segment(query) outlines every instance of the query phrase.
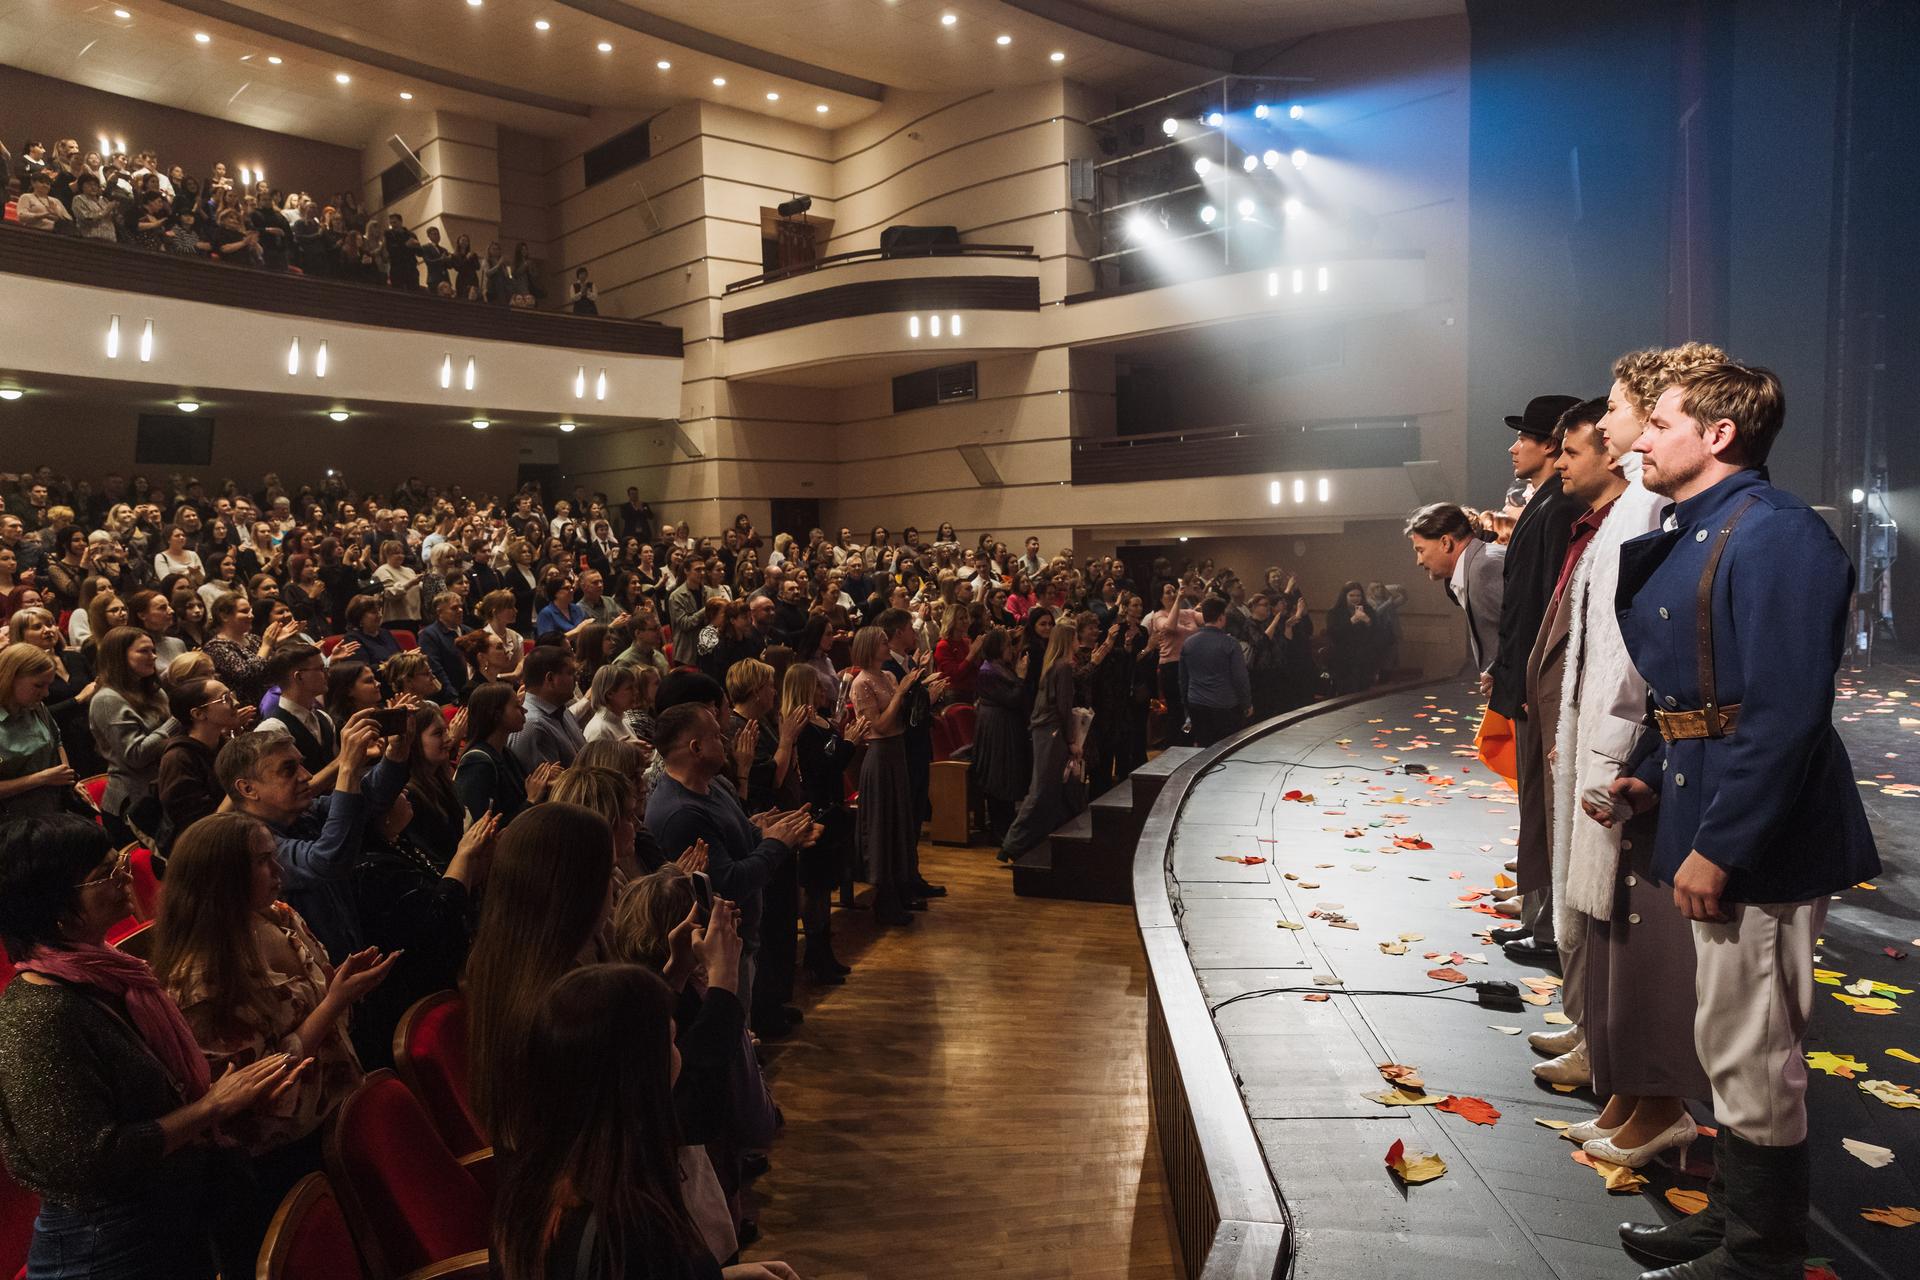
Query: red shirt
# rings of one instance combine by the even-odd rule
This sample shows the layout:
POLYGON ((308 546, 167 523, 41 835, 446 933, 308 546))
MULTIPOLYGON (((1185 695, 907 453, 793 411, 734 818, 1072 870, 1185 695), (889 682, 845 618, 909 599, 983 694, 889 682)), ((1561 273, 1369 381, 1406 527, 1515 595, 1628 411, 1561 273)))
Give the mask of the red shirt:
POLYGON ((1564 591, 1581 556, 1607 516, 1617 499, 1600 508, 1587 511, 1573 522, 1569 543, 1552 596, 1557 600, 1564 591))

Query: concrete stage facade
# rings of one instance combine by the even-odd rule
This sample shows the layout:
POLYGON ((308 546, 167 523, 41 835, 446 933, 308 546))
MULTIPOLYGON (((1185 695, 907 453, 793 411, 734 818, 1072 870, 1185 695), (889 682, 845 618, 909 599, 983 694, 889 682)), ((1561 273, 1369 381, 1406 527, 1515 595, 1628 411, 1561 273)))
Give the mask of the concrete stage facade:
MULTIPOLYGON (((1562 1016, 1551 969, 1516 965, 1478 935, 1508 922, 1485 913, 1514 848, 1519 814, 1514 793, 1473 756, 1480 698, 1452 681, 1327 704, 1257 727, 1182 765, 1164 789, 1142 835, 1135 866, 1136 908, 1150 967, 1149 1063, 1158 1125, 1189 1275, 1374 1280, 1384 1277, 1630 1280, 1646 1269, 1618 1246, 1617 1224, 1677 1217, 1667 1193, 1706 1190, 1712 1142, 1699 1138, 1684 1163, 1667 1156, 1644 1169, 1644 1187, 1615 1192, 1553 1127, 1592 1118, 1599 1104, 1585 1089, 1558 1092, 1535 1079, 1525 1032, 1555 1029, 1562 1016), (1383 1062, 1414 1067, 1429 1097, 1479 1100, 1499 1114, 1490 1125, 1433 1105, 1383 1105, 1383 1062), (1408 1186, 1385 1169, 1393 1144, 1443 1159, 1445 1175, 1408 1186), (1506 979, 1528 1000, 1517 1011, 1486 1009, 1460 980, 1506 979)), ((1915 1240, 1861 1212, 1919 1203, 1920 1109, 1900 1108, 1858 1087, 1871 1078, 1920 1089, 1920 1039, 1904 1009, 1866 1018, 1828 995, 1862 979, 1904 986, 1920 946, 1908 869, 1912 864, 1904 745, 1920 722, 1902 718, 1909 675, 1845 682, 1838 714, 1882 840, 1887 870, 1877 884, 1835 898, 1820 962, 1828 978, 1807 1047, 1849 1056, 1861 1070, 1813 1074, 1814 1252, 1841 1278, 1912 1276, 1915 1240), (1893 1150, 1894 1162, 1874 1167, 1841 1145, 1844 1138, 1893 1150)), ((1703 1127, 1714 1123, 1705 1100, 1692 1108, 1703 1127)))

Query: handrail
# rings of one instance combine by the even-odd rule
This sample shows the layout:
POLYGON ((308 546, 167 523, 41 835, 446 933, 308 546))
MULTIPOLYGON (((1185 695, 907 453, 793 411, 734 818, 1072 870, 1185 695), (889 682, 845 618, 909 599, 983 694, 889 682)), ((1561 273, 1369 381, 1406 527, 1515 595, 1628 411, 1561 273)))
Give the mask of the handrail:
POLYGON ((1213 764, 1252 741, 1364 700, 1432 683, 1417 680, 1323 702, 1254 724, 1180 764, 1167 778, 1145 820, 1133 860, 1134 911, 1147 961, 1149 1095, 1187 1276, 1194 1280, 1276 1280, 1290 1271, 1294 1245, 1290 1221, 1191 962, 1168 885, 1173 833, 1195 783, 1213 764))
POLYGON ((835 266, 854 261, 916 257, 997 257, 1036 258, 1032 245, 958 244, 902 246, 889 249, 873 248, 844 252, 732 282, 725 287, 723 296, 742 290, 798 276, 829 266, 835 266))
POLYGON ((1213 440, 1307 433, 1344 428, 1358 430, 1381 428, 1402 428, 1417 425, 1417 414, 1372 418, 1337 418, 1284 423, 1234 423, 1213 427, 1075 439, 1072 444, 1075 451, 1122 449, 1171 443, 1195 444, 1213 440))
POLYGON ((24 274, 47 280, 278 314, 440 334, 626 354, 680 357, 683 353, 682 330, 655 321, 578 315, 439 298, 426 293, 296 274, 272 272, 0 223, 0 274, 24 274))

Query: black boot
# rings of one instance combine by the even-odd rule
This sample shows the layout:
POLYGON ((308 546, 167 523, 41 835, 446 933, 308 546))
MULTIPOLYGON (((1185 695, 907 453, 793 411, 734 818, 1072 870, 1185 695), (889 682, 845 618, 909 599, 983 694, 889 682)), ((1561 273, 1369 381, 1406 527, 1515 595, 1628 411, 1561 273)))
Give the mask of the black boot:
POLYGON ((1724 1151, 1722 1165, 1725 1194, 1725 1236, 1720 1246, 1700 1258, 1644 1275, 1642 1280, 1803 1280, 1809 1195, 1809 1157, 1806 1142, 1789 1147, 1762 1147, 1723 1129, 1724 1151))
POLYGON ((845 981, 845 974, 851 970, 839 964, 832 954, 830 939, 823 937, 817 939, 810 933, 806 942, 804 967, 812 982, 823 985, 842 985, 845 981))
POLYGON ((1708 1205, 1701 1211, 1665 1226, 1637 1223, 1622 1223, 1618 1230, 1623 1244, 1631 1251, 1665 1263, 1680 1263, 1703 1257, 1720 1246, 1725 1230, 1724 1207, 1726 1162, 1729 1158, 1723 1130, 1714 1143, 1715 1170, 1708 1192, 1708 1205))

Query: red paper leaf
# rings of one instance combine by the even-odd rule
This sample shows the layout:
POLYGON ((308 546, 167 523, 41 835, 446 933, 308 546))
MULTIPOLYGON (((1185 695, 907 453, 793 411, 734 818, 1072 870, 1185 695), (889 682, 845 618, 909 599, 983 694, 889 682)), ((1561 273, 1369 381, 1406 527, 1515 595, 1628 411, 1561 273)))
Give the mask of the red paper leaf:
POLYGON ((1893 960, 1902 960, 1907 958, 1907 953, 1891 946, 1883 947, 1883 953, 1893 960))
POLYGON ((1449 1096, 1438 1104, 1438 1109, 1459 1115, 1473 1123, 1491 1127, 1496 1123, 1502 1113, 1482 1099, 1468 1096, 1449 1096))
POLYGON ((1437 981, 1453 983, 1461 983, 1467 981, 1466 975, 1459 970, 1451 967, 1442 967, 1428 971, 1426 976, 1437 981))

